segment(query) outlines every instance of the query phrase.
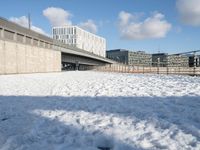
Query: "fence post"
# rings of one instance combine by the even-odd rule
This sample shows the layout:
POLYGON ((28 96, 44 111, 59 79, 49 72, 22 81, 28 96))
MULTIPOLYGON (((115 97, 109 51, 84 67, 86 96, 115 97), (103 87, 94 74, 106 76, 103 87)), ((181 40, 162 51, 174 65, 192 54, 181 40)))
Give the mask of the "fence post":
POLYGON ((167 65, 167 76, 169 73, 169 69, 167 65))
POLYGON ((126 73, 126 65, 124 65, 124 73, 126 73))
POLYGON ((169 65, 168 60, 167 58, 167 65, 166 63, 167 67, 166 65, 167 69, 167 76, 169 73, 169 68, 168 63, 169 65))
POLYGON ((195 77, 196 71, 196 53, 194 51, 194 63, 193 74, 195 77))
POLYGON ((150 74, 151 72, 151 64, 150 66, 150 74))
POLYGON ((159 74, 159 66, 157 64, 157 74, 159 74))
POLYGON ((144 73, 144 64, 143 66, 143 75, 144 73))
POLYGON ((160 61, 160 58, 158 58, 157 67, 157 74, 159 74, 160 61))
POLYGON ((121 72, 118 70, 120 70, 119 65, 118 63, 117 66, 117 72, 121 72))

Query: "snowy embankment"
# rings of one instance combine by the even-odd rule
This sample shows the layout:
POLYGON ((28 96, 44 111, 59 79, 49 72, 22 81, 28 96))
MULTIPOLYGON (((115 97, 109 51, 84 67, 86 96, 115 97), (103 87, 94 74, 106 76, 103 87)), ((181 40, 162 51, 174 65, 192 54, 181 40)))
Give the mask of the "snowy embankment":
POLYGON ((196 77, 182 76, 148 75, 89 72, 66 72, 62 73, 16 75, 0 76, 0 150, 84 150, 97 150, 103 147, 108 147, 114 150, 155 149, 169 149, 173 150, 190 149, 200 149, 200 78, 196 77))

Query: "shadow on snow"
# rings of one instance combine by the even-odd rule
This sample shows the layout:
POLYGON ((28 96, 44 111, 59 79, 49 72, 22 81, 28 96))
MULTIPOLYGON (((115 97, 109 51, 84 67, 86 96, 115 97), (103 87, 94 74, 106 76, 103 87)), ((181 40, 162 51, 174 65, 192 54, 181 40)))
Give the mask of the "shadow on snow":
MULTIPOLYGON (((129 141, 121 140, 108 132, 109 133, 102 132, 95 128, 95 124, 90 128, 94 130, 89 130, 80 125, 81 117, 78 121, 77 125, 69 122, 67 124, 58 117, 60 116, 47 117, 33 112, 38 111, 46 111, 52 116, 51 112, 55 111, 72 112, 70 113, 85 112, 93 115, 98 114, 104 116, 109 115, 141 121, 147 120, 155 124, 155 128, 164 129, 172 125, 175 125, 185 133, 190 134, 197 138, 198 142, 200 140, 200 136, 195 129, 200 129, 200 118, 198 114, 200 106, 200 97, 122 97, 71 97, 49 96, 40 97, 34 96, 0 96, 0 150, 2 145, 10 146, 11 150, 20 145, 26 145, 25 149, 64 149, 75 149, 75 147, 82 149, 88 149, 88 147, 92 145, 98 147, 115 147, 115 143, 122 146, 117 149, 129 150, 134 149, 144 149, 134 143, 129 144, 129 141), (48 146, 44 142, 48 143, 48 146)), ((158 148, 167 148, 165 147, 155 147, 158 148)))

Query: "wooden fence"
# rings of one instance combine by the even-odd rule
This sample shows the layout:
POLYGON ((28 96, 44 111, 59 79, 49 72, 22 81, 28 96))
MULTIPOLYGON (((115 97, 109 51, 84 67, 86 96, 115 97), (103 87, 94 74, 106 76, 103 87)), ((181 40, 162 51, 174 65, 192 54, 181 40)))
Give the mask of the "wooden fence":
POLYGON ((145 73, 162 74, 171 74, 182 75, 186 75, 199 76, 200 74, 200 67, 181 67, 177 66, 169 67, 160 67, 142 66, 136 66, 120 64, 109 64, 111 65, 101 66, 96 66, 90 69, 98 71, 111 72, 131 73, 141 73, 145 74, 145 73))

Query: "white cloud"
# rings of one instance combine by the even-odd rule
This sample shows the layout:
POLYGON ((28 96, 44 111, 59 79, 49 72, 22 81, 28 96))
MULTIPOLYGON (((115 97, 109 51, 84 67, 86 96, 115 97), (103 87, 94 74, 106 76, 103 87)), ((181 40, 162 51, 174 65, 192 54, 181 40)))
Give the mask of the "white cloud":
POLYGON ((133 17, 133 15, 124 11, 122 11, 119 13, 119 17, 120 21, 119 24, 121 27, 126 26, 133 17))
POLYGON ((98 29, 97 25, 95 24, 93 20, 88 20, 85 22, 83 22, 78 25, 83 29, 93 33, 97 33, 98 29))
POLYGON ((8 20, 12 20, 11 21, 20 25, 24 27, 27 27, 28 29, 28 18, 25 16, 23 16, 18 18, 16 17, 12 17, 8 20))
POLYGON ((71 25, 72 23, 70 19, 72 15, 67 11, 61 8, 51 7, 48 8, 44 10, 43 9, 43 14, 50 22, 52 26, 60 26, 67 25, 71 25))
MULTIPOLYGON (((59 26, 72 25, 72 21, 71 20, 72 14, 68 11, 61 8, 51 7, 46 8, 48 9, 43 10, 43 14, 50 22, 52 26, 59 26)), ((93 33, 97 33, 98 29, 98 28, 94 21, 90 19, 85 22, 82 22, 77 25, 79 26, 85 30, 86 30, 93 33)))
POLYGON ((119 14, 119 28, 121 35, 121 36, 123 39, 134 40, 151 39, 156 38, 162 38, 166 36, 166 35, 170 30, 172 25, 165 20, 164 21, 165 16, 163 14, 156 12, 152 14, 153 15, 147 18, 143 21, 138 21, 139 18, 141 18, 141 14, 131 14, 127 12, 123 11, 122 10, 119 14))
POLYGON ((180 15, 180 17, 183 23, 194 26, 200 26, 200 0, 177 0, 176 6, 177 6, 178 11, 180 15))
POLYGON ((130 21, 131 20, 132 21, 136 21, 145 14, 141 13, 137 13, 131 14, 127 12, 123 11, 122 10, 119 14, 120 24, 120 26, 124 26, 128 24, 130 21))
MULTIPOLYGON (((18 18, 16 17, 11 17, 9 20, 22 26, 28 28, 29 27, 28 18, 29 17, 23 16, 18 18)), ((31 22, 31 29, 39 33, 49 36, 46 32, 45 34, 45 31, 44 31, 40 28, 33 25, 32 24, 31 22)))

